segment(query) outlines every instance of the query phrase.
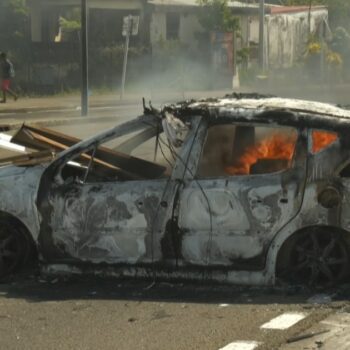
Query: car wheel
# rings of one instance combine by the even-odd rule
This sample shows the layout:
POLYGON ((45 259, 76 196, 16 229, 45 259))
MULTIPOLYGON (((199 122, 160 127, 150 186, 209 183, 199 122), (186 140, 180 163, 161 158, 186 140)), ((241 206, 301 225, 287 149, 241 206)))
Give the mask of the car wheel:
POLYGON ((292 240, 288 242, 288 247, 284 251, 284 261, 285 267, 284 271, 277 274, 283 279, 298 284, 307 285, 311 287, 330 287, 338 283, 343 282, 348 275, 349 269, 349 250, 345 241, 340 233, 331 231, 326 229, 312 229, 311 227, 310 231, 305 231, 294 236, 292 240))
POLYGON ((0 221, 0 278, 4 277, 11 273, 17 271, 28 257, 30 253, 30 246, 28 241, 25 235, 19 230, 15 229, 11 223, 7 222, 0 221))

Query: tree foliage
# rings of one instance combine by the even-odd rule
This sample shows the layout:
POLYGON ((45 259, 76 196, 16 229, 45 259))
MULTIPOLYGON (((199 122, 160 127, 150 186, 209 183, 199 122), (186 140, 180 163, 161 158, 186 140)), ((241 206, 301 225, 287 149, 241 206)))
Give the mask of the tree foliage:
POLYGON ((61 16, 59 19, 59 23, 62 29, 63 29, 68 32, 79 31, 81 28, 80 9, 81 8, 75 8, 71 10, 70 10, 65 17, 61 16))
POLYGON ((198 2, 201 6, 199 17, 199 21, 203 28, 204 28, 208 31, 232 32, 239 29, 239 19, 233 15, 231 10, 228 5, 228 0, 198 0, 198 2))
POLYGON ((25 0, 0 0, 0 49, 5 51, 10 50, 23 45, 25 41, 29 38, 29 29, 28 31, 29 24, 29 20, 28 11, 25 0))

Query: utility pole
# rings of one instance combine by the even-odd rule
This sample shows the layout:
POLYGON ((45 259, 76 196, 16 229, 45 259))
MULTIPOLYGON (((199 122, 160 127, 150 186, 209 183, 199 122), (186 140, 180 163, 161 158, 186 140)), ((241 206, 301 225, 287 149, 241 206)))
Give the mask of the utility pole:
POLYGON ((81 116, 88 116, 88 7, 87 0, 81 0, 81 48, 81 102, 81 116))
POLYGON ((125 21, 126 21, 125 36, 125 44, 124 51, 123 68, 122 75, 121 88, 120 99, 123 99, 125 90, 126 73, 127 67, 128 55, 130 38, 132 27, 133 18, 130 14, 125 21))
POLYGON ((311 33, 311 18, 312 4, 312 0, 310 0, 309 3, 308 18, 308 26, 309 36, 311 33))
POLYGON ((126 73, 127 72, 128 56, 129 49, 130 37, 138 35, 140 18, 139 16, 135 16, 129 15, 126 17, 124 17, 123 22, 123 28, 122 35, 125 36, 124 58, 123 63, 123 67, 121 85, 120 99, 123 99, 125 91, 126 73))
POLYGON ((264 42, 265 38, 264 28, 265 16, 265 0, 260 0, 259 13, 259 65, 262 71, 266 70, 265 69, 265 58, 264 54, 265 48, 264 42))

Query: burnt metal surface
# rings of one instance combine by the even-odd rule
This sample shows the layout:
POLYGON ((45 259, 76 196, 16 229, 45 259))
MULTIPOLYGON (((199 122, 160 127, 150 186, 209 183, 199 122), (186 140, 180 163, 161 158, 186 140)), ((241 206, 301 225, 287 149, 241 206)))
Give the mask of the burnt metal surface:
MULTIPOLYGON (((98 264, 109 264, 107 270, 118 276, 150 276, 154 272, 163 277, 200 279, 204 270, 212 280, 244 284, 274 284, 279 252, 289 238, 310 227, 315 234, 325 227, 341 236, 346 245, 349 241, 350 219, 350 173, 347 169, 350 163, 350 147, 348 135, 350 131, 350 111, 322 103, 249 95, 233 95, 220 99, 182 102, 176 105, 169 105, 158 111, 151 107, 145 109, 145 115, 81 142, 44 130, 24 129, 14 138, 18 143, 40 150, 37 141, 54 140, 46 143, 46 147, 63 150, 47 167, 0 169, 0 210, 10 213, 25 223, 34 238, 40 245, 43 260, 52 265, 52 270, 71 272, 85 271, 82 267, 73 267, 83 263, 95 264, 96 271, 104 270, 98 264), (236 124, 245 126, 286 126, 296 128, 298 135, 292 166, 286 170, 286 160, 259 159, 248 176, 223 176, 216 178, 198 178, 197 171, 209 127, 213 125, 236 124), (167 128, 168 142, 179 146, 171 172, 163 177, 165 169, 162 165, 125 155, 121 151, 129 153, 140 143, 157 134, 167 128), (87 155, 83 164, 86 169, 94 158, 118 168, 125 176, 111 181, 98 181, 94 183, 75 182, 69 177, 61 176, 66 164, 81 154, 87 155), (312 152, 312 129, 337 132, 337 139, 319 151, 312 152), (100 148, 93 154, 94 147, 114 138, 135 133, 114 150, 100 148), (30 188, 31 201, 24 202, 26 194, 11 204, 7 194, 13 185, 25 192, 30 188), (188 125, 189 131, 183 144, 176 136, 176 128, 188 125)), ((17 161, 31 161, 24 156, 17 161)), ((254 135, 248 127, 247 134, 254 135)))
POLYGON ((276 124, 297 127, 303 126, 309 128, 333 130, 340 132, 344 131, 350 127, 350 111, 333 105, 319 102, 289 99, 267 96, 252 94, 234 94, 222 99, 211 99, 196 101, 192 100, 166 106, 164 110, 170 111, 179 118, 185 119, 192 115, 201 115, 209 120, 210 124, 229 122, 276 124))
MULTIPOLYGON (((180 197, 179 227, 184 231, 182 244, 184 259, 190 263, 200 265, 243 266, 242 261, 249 261, 244 268, 249 269, 255 264, 256 269, 262 268, 266 251, 274 235, 286 225, 298 212, 302 204, 306 175, 305 138, 301 135, 297 147, 295 165, 292 169, 285 172, 266 175, 238 176, 215 179, 194 179, 189 176, 180 197)), ((194 161, 198 161, 201 148, 197 142, 191 155, 194 161)))

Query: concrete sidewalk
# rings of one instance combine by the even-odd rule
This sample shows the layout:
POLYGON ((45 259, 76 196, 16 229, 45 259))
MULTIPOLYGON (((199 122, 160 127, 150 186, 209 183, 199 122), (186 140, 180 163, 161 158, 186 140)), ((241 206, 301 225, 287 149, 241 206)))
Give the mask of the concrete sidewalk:
MULTIPOLYGON (((143 96, 148 101, 152 101, 154 105, 161 103, 180 101, 187 99, 196 99, 208 97, 221 97, 230 92, 229 89, 225 91, 191 91, 183 93, 178 92, 170 93, 164 93, 152 94, 148 93, 144 94, 127 94, 122 101, 117 94, 101 94, 89 96, 89 108, 108 107, 114 107, 132 105, 141 105, 143 96)), ((76 110, 80 110, 81 106, 81 99, 79 95, 76 94, 72 95, 53 96, 43 97, 20 97, 16 102, 9 98, 6 104, 0 104, 0 114, 24 113, 37 111, 76 110)))
MULTIPOLYGON (((92 109, 96 108, 130 106, 142 105, 142 98, 152 102, 155 107, 165 103, 169 103, 189 99, 196 99, 212 97, 222 97, 226 94, 233 91, 228 90, 198 91, 186 91, 160 92, 156 93, 151 91, 136 93, 127 93, 122 101, 118 93, 94 94, 89 98, 89 107, 92 109)), ((314 85, 298 87, 285 85, 280 87, 267 85, 264 86, 240 89, 235 92, 246 92, 253 91, 259 93, 277 95, 281 97, 288 97, 306 99, 346 105, 350 104, 350 99, 349 94, 350 88, 350 84, 346 84, 333 86, 325 85, 314 85)), ((16 113, 24 113, 40 111, 56 111, 64 110, 79 111, 81 107, 81 99, 79 94, 66 95, 41 97, 21 97, 15 102, 9 98, 7 104, 0 104, 0 115, 16 113)))

